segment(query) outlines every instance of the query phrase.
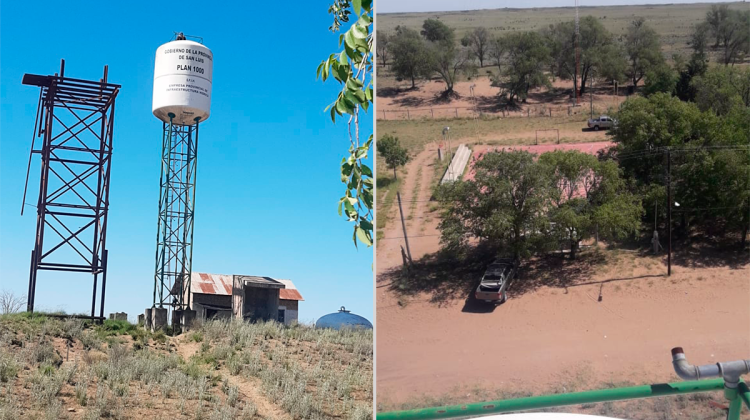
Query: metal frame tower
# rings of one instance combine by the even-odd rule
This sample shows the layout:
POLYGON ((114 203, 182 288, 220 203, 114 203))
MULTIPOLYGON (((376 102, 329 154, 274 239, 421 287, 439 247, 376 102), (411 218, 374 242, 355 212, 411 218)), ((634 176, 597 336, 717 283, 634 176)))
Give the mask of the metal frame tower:
POLYGON ((189 307, 189 298, 190 278, 192 270, 192 255, 198 136, 199 118, 195 119, 195 124, 188 126, 176 125, 171 121, 175 114, 170 114, 170 123, 163 123, 162 161, 160 182, 159 217, 157 236, 156 259, 154 291, 154 307, 170 306, 174 309, 181 310, 189 307))
POLYGON ((580 90, 581 86, 578 82, 578 78, 581 74, 581 50, 580 46, 581 30, 580 26, 578 23, 578 0, 576 0, 576 65, 575 74, 573 77, 573 90, 575 90, 576 100, 576 104, 580 103, 581 99, 580 90))
POLYGON ((32 156, 38 153, 41 157, 41 173, 37 211, 35 245, 32 251, 27 302, 27 311, 33 312, 38 273, 43 270, 73 272, 93 274, 93 293, 90 319, 104 319, 104 309, 108 253, 106 242, 115 100, 121 86, 107 82, 108 66, 104 67, 103 77, 98 81, 69 78, 64 75, 65 61, 61 60, 60 72, 49 76, 24 74, 22 84, 41 87, 24 193, 21 214, 25 205, 26 193, 32 156), (95 316, 98 276, 102 276, 99 317, 95 316), (34 150, 35 137, 42 137, 42 149, 34 150))

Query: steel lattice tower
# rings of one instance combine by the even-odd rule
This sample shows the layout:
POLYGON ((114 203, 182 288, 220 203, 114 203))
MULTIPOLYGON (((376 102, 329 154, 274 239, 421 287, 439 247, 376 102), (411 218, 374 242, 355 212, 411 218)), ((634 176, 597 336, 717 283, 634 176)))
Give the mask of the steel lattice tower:
POLYGON ((194 125, 186 126, 163 122, 163 138, 159 206, 159 217, 157 237, 154 295, 154 307, 170 306, 174 309, 186 309, 189 305, 189 291, 192 266, 192 258, 198 134, 198 118, 194 125))
MULTIPOLYGON (((43 270, 85 273, 93 275, 93 293, 90 318, 103 320, 108 256, 106 240, 115 101, 121 85, 107 83, 108 67, 104 66, 104 76, 98 81, 64 77, 65 63, 62 59, 59 74, 46 76, 25 73, 22 84, 41 87, 33 138, 42 137, 41 149, 35 150, 32 140, 31 154, 41 155, 41 174, 38 200, 35 245, 32 253, 26 310, 33 313, 38 273, 43 270), (95 316, 98 277, 102 277, 99 317, 95 316)), ((24 207, 27 193, 24 189, 24 207)), ((26 181, 28 186, 28 171, 26 181)))

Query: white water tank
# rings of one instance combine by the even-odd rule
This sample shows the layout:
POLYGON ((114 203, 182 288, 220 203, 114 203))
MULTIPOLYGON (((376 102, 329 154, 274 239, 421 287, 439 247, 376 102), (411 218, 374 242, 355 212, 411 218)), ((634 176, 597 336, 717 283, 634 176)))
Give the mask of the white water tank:
POLYGON ((180 35, 177 40, 161 45, 156 52, 154 79, 152 112, 158 119, 170 123, 169 113, 174 114, 173 123, 177 125, 191 125, 196 123, 195 119, 199 118, 198 122, 203 122, 209 118, 210 111, 212 80, 213 56, 211 50, 197 42, 186 40, 180 35))

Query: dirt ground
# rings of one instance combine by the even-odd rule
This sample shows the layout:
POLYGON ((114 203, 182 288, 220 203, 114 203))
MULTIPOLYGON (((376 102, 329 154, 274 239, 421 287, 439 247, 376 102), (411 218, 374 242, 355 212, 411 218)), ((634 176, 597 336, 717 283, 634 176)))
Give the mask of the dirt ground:
MULTIPOLYGON (((390 219, 377 246, 377 395, 379 408, 398 406, 409 401, 448 395, 459 396, 466 403, 478 398, 465 390, 477 387, 514 390, 570 391, 561 386, 574 377, 585 376, 586 383, 649 383, 676 380, 671 364, 670 348, 684 346, 689 361, 701 364, 746 358, 750 342, 750 265, 744 253, 728 263, 723 259, 704 255, 700 249, 677 250, 673 259, 673 275, 666 278, 665 257, 640 254, 636 251, 591 251, 576 262, 535 262, 510 289, 508 302, 497 307, 477 307, 469 304, 470 287, 447 292, 426 290, 409 293, 394 286, 391 275, 402 264, 401 249, 404 243, 396 206, 390 207, 390 219), (555 268, 549 271, 539 266, 555 268)), ((439 249, 438 217, 429 203, 431 178, 435 172, 436 145, 429 146, 410 161, 401 179, 411 254, 416 261, 439 249)))
MULTIPOLYGON (((455 82, 454 91, 458 96, 447 102, 440 94, 446 89, 443 80, 434 79, 417 83, 416 89, 412 89, 410 82, 396 82, 386 77, 378 76, 378 95, 376 99, 377 119, 447 118, 465 117, 477 114, 500 114, 518 117, 526 116, 530 109, 532 115, 548 115, 551 109, 553 116, 568 114, 568 109, 575 100, 570 97, 573 88, 572 81, 558 79, 552 83, 553 89, 540 88, 532 90, 526 103, 519 103, 517 108, 512 109, 500 104, 500 88, 491 86, 491 80, 485 76, 478 77, 471 80, 455 82)), ((588 113, 590 109, 590 98, 595 109, 603 112, 611 107, 617 108, 625 99, 624 88, 619 90, 619 95, 615 96, 612 87, 599 84, 592 89, 592 98, 587 91, 581 99, 581 107, 570 109, 574 113, 582 112, 588 113)))

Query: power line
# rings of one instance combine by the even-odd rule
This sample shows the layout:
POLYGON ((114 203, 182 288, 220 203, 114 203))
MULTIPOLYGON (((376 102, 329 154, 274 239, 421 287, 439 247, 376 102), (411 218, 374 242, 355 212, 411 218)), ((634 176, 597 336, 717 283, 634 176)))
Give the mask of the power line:
MULTIPOLYGON (((429 234, 427 235, 413 235, 415 236, 410 235, 409 238, 415 238, 432 237, 441 236, 441 234, 429 234)), ((387 240, 400 239, 404 239, 403 235, 402 237, 388 237, 377 239, 380 240, 387 240)))

